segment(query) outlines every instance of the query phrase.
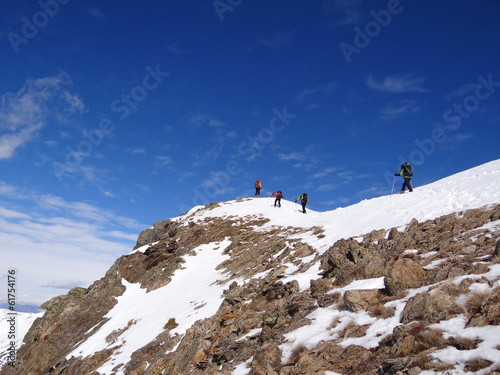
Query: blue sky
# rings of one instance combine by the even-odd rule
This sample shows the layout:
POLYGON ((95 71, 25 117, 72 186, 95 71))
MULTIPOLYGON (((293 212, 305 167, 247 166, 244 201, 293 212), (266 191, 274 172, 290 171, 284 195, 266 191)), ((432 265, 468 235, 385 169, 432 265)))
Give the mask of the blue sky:
POLYGON ((413 163, 415 187, 498 158, 500 114, 500 3, 496 1, 367 1, 355 0, 289 1, 225 0, 190 2, 42 0, 38 2, 12 2, 3 6, 0 18, 0 239, 3 265, 19 270, 23 302, 38 302, 78 285, 88 286, 106 270, 118 256, 130 251, 140 231, 158 220, 176 216, 195 205, 253 195, 253 181, 262 180, 264 198, 279 188, 289 200, 307 191, 311 210, 326 211, 389 193, 402 160, 413 163))

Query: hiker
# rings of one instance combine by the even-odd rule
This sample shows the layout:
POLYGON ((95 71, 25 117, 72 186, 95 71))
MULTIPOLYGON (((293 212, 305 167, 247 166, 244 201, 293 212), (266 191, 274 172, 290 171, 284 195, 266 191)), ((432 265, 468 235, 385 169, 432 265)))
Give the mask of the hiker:
POLYGON ((274 207, 279 206, 277 207, 281 207, 281 199, 283 196, 282 192, 278 190, 271 195, 275 197, 276 197, 274 204, 274 207))
POLYGON ((413 173, 411 166, 409 162, 406 162, 401 165, 401 170, 400 172, 395 174, 395 176, 399 176, 403 175, 404 179, 404 180, 400 194, 402 194, 405 192, 405 188, 408 187, 408 189, 411 193, 413 190, 411 183, 411 180, 413 173))
POLYGON ((306 213, 306 209, 305 208, 308 202, 308 195, 305 193, 301 194, 295 201, 296 203, 299 199, 301 201, 303 213, 306 213))
POLYGON ((255 189, 256 189, 255 193, 255 197, 260 197, 260 191, 262 186, 260 181, 256 180, 258 181, 255 181, 255 189))

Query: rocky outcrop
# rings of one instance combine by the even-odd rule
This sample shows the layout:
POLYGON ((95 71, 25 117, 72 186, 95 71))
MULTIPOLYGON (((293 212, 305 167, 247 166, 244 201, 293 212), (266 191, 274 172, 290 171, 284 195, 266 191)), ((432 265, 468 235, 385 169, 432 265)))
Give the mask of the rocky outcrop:
MULTIPOLYGON (((122 278, 152 291, 168 284, 174 272, 183 266, 183 258, 199 245, 229 238, 232 242, 224 252, 231 256, 218 267, 230 278, 241 282, 229 282, 218 311, 209 318, 199 320, 182 335, 170 334, 177 323, 173 320, 169 321, 160 335, 133 354, 131 360, 119 369, 126 374, 231 374, 237 366, 255 375, 322 374, 326 371, 348 374, 417 374, 424 370, 447 371, 450 367, 432 360, 431 353, 448 346, 469 351, 480 344, 477 340, 455 337, 446 338, 432 325, 457 316, 465 316, 469 327, 500 325, 500 286, 485 294, 481 285, 495 285, 492 281, 477 276, 487 272, 489 266, 499 262, 500 233, 489 230, 486 224, 500 219, 500 205, 445 216, 421 223, 413 219, 406 227, 372 231, 361 238, 340 239, 320 256, 312 247, 300 241, 300 228, 275 228, 267 231, 259 230, 265 218, 213 218, 197 223, 187 221, 181 224, 167 220, 158 222, 140 234, 136 248, 147 245, 145 252, 135 252, 118 259, 103 278, 86 289, 78 288, 44 303, 45 314, 33 324, 19 352, 16 367, 6 366, 0 372, 5 374, 94 374, 116 348, 101 351, 88 358, 66 358, 74 347, 98 330, 105 322, 105 317, 123 291, 122 278), (311 313, 324 308, 339 311, 362 313, 377 319, 398 319, 399 324, 381 336, 378 346, 368 348, 355 344, 344 345, 345 340, 365 337, 370 328, 369 324, 361 325, 334 320, 326 330, 343 327, 311 348, 298 343, 291 354, 283 359, 282 345, 290 333, 312 324, 311 313), (305 291, 291 275, 284 279, 285 270, 293 264, 296 276, 319 263, 321 272, 305 291), (377 290, 352 289, 341 292, 342 288, 354 281, 384 277, 384 286, 377 290), (390 304, 395 301, 406 301, 400 313, 390 304)), ((483 369, 489 366, 487 361, 476 359, 468 362, 467 369, 483 369)), ((123 332, 113 332, 112 342, 123 332)))

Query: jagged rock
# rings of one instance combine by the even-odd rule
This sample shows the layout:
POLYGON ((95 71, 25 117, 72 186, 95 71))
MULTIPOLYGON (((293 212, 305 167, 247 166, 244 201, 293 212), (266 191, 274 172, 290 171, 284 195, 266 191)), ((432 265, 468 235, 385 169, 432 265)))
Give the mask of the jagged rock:
POLYGON ((158 221, 154 223, 153 228, 148 228, 141 232, 134 248, 135 249, 148 244, 165 239, 176 237, 178 225, 167 218, 167 220, 158 221))
POLYGON ((346 307, 350 310, 354 312, 367 309, 370 305, 372 306, 378 304, 381 294, 380 290, 349 290, 344 293, 343 301, 346 307))
MULTIPOLYGON (((116 275, 102 279, 97 281, 87 289, 81 288, 75 288, 71 290, 64 296, 58 296, 40 306, 46 310, 44 317, 36 320, 24 338, 25 345, 20 348, 18 354, 18 360, 22 366, 17 374, 46 373, 52 368, 67 367, 65 357, 76 343, 83 340, 95 331, 106 321, 103 317, 116 303, 115 297, 121 295, 125 289, 116 275)), ((2 370, 9 370, 6 365, 2 370)))
POLYGON ((404 286, 404 288, 416 288, 425 285, 427 281, 427 277, 426 272, 418 263, 408 258, 399 258, 394 264, 389 274, 390 278, 396 283, 398 283, 404 286))
POLYGON ((356 369, 364 367, 361 364, 371 361, 372 357, 372 353, 367 349, 363 347, 356 345, 350 345, 344 349, 340 356, 342 362, 343 372, 341 373, 347 373, 352 374, 361 373, 356 369))
POLYGON ((481 301, 480 305, 477 307, 476 311, 472 311, 472 316, 470 316, 468 326, 475 326, 496 325, 500 325, 500 287, 496 287, 487 298, 481 301))
POLYGON ((405 229, 405 233, 410 233, 416 231, 418 227, 419 223, 417 219, 413 218, 410 222, 408 226, 405 229))
POLYGON ((401 323, 406 324, 415 321, 420 321, 428 324, 437 323, 442 320, 446 320, 464 311, 455 302, 451 300, 450 296, 437 290, 435 293, 420 293, 410 299, 403 311, 401 319, 401 323))
POLYGON ((384 361, 381 367, 383 368, 383 374, 387 374, 391 375, 393 374, 397 374, 400 372, 404 371, 408 372, 408 370, 412 363, 412 359, 410 358, 396 358, 394 359, 388 359, 384 361))
POLYGON ((392 228, 389 232, 388 236, 388 240, 392 240, 397 241, 402 235, 396 228, 392 228))
POLYGON ((496 244, 495 249, 493 253, 493 257, 499 257, 500 255, 500 240, 498 240, 496 244))

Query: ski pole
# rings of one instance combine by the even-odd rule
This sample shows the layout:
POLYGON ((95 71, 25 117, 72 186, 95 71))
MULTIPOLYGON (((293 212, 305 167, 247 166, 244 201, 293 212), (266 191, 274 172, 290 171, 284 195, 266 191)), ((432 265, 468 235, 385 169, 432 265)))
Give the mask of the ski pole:
POLYGON ((395 183, 396 176, 394 176, 393 184, 392 187, 391 192, 391 196, 392 196, 395 183))

